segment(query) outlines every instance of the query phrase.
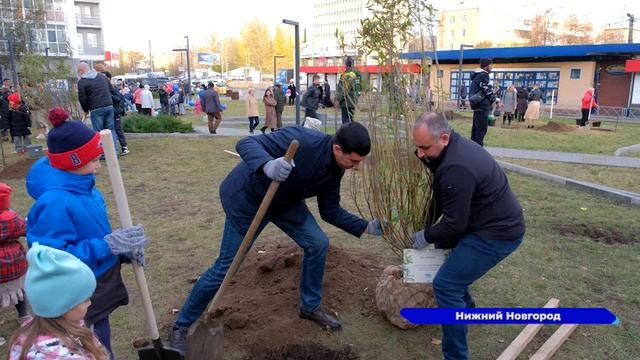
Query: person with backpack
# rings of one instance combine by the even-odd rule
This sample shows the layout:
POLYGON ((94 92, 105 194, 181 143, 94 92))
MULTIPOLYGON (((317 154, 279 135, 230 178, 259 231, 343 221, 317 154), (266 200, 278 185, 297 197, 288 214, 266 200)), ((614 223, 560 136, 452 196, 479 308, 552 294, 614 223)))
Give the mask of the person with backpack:
POLYGON ((354 114, 358 101, 359 94, 360 74, 357 70, 354 69, 354 63, 352 57, 347 57, 346 62, 346 67, 345 71, 341 76, 336 88, 336 101, 340 104, 342 116, 342 122, 343 124, 354 121, 354 114))
POLYGON ((475 71, 471 76, 470 92, 471 96, 469 100, 471 108, 474 111, 473 116, 473 122, 471 134, 471 139, 483 147, 483 141, 488 129, 488 118, 492 110, 492 106, 496 99, 495 93, 489 83, 489 74, 492 69, 492 59, 483 57, 480 61, 480 68, 475 71))

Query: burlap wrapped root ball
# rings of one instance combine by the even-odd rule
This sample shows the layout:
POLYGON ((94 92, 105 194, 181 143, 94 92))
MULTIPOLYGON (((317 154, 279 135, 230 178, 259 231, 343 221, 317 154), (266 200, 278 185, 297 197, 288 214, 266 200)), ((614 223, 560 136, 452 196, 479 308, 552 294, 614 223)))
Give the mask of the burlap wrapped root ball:
POLYGON ((422 307, 426 308, 435 307, 435 299, 432 286, 431 284, 425 284, 403 283, 403 266, 395 265, 386 268, 379 280, 376 289, 376 301, 377 307, 393 325, 402 329, 411 329, 417 327, 404 319, 400 314, 401 308, 422 307))

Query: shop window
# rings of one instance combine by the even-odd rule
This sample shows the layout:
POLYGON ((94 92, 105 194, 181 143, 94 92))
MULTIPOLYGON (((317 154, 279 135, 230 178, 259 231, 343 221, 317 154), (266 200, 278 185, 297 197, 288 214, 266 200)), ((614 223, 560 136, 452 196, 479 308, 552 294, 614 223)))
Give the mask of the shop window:
POLYGON ((581 69, 571 69, 570 78, 571 79, 580 79, 581 73, 581 69))

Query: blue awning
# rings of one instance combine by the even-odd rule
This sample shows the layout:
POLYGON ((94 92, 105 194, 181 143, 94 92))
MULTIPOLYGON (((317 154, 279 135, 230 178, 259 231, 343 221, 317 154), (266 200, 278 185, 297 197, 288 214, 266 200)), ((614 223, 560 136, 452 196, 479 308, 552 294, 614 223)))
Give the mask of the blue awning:
MULTIPOLYGON (((563 59, 561 58, 574 59, 583 58, 583 60, 587 60, 597 57, 625 57, 629 58, 633 55, 640 55, 640 43, 633 43, 631 44, 617 44, 583 45, 543 46, 521 47, 497 48, 469 49, 464 49, 463 60, 478 60, 484 57, 493 58, 494 61, 503 62, 506 60, 529 59, 537 59, 538 61, 546 59, 563 59)), ((459 61, 460 50, 455 50, 437 51, 437 57, 440 62, 448 62, 459 61)), ((401 54, 401 59, 422 59, 422 52, 413 52, 401 54)), ((423 52, 428 57, 435 60, 435 55, 433 51, 423 52)))

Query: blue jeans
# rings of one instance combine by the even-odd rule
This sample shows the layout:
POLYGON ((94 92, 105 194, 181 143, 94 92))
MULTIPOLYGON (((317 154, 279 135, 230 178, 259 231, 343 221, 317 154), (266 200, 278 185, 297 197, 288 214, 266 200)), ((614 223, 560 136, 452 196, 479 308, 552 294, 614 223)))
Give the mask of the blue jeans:
POLYGON ((115 129, 115 115, 113 106, 107 106, 91 110, 90 114, 93 130, 98 132, 104 129, 108 129, 111 130, 112 135, 114 142, 114 146, 117 152, 118 146, 118 136, 115 129))
MULTIPOLYGON (((462 237, 459 242, 438 272, 433 282, 433 287, 438 307, 443 308, 458 308, 475 307, 475 303, 469 292, 469 286, 484 275, 503 259, 516 250, 522 241, 522 237, 511 241, 489 240, 482 239, 472 234, 467 234, 462 237)), ((449 360, 469 359, 466 337, 467 331, 467 325, 457 325, 442 325, 443 338, 442 347, 444 359, 449 360)))
POLYGON ((98 321, 93 324, 93 331, 95 335, 102 344, 106 349, 111 359, 114 360, 115 358, 112 351, 111 340, 111 332, 109 320, 108 316, 98 321))
POLYGON ((341 116, 342 124, 345 124, 353 121, 354 113, 355 108, 341 107, 341 116))
MULTIPOLYGON (((265 219, 260 225, 253 240, 253 242, 270 220, 296 242, 304 251, 304 256, 300 284, 301 307, 306 311, 313 312, 319 308, 322 300, 322 290, 325 262, 329 244, 329 239, 320 228, 312 214, 306 209, 305 221, 301 224, 295 224, 280 218, 276 215, 269 219, 265 219)), ((223 236, 218 257, 210 268, 204 272, 193 288, 189 296, 182 307, 177 319, 175 326, 182 329, 187 329, 199 318, 219 288, 245 235, 238 231, 230 221, 226 218, 223 236)))

